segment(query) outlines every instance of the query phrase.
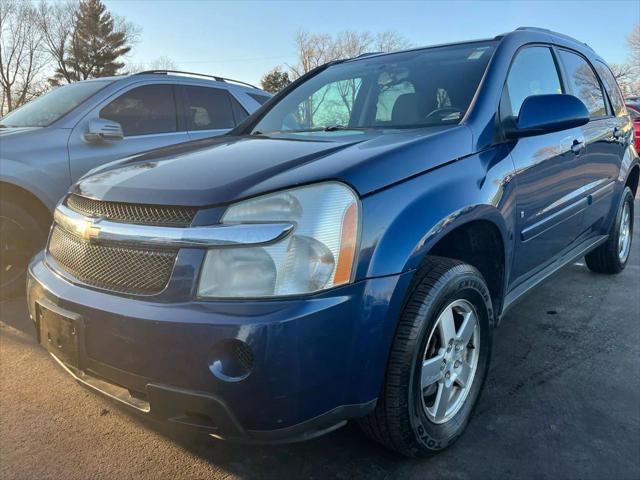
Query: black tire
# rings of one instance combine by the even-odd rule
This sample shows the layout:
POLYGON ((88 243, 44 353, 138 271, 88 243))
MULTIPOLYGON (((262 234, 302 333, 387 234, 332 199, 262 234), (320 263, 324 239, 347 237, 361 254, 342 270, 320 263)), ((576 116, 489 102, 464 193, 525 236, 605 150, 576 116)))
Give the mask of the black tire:
POLYGON ((387 447, 409 457, 427 457, 450 446, 466 428, 484 383, 490 359, 494 315, 489 290, 481 274, 474 267, 456 260, 438 257, 428 257, 424 265, 418 272, 399 322, 389 358, 384 387, 373 413, 357 421, 362 429, 370 436, 387 447), (459 410, 446 423, 434 423, 426 415, 423 399, 425 394, 420 382, 423 357, 431 334, 436 328, 436 322, 442 311, 456 299, 463 299, 473 305, 477 313, 480 341, 480 346, 476 371, 465 399, 460 402, 459 410))
POLYGON ((592 271, 596 273, 609 274, 616 274, 622 272, 625 267, 630 254, 633 235, 633 223, 634 203, 633 194, 629 187, 626 187, 623 192, 622 200, 619 207, 614 221, 610 231, 608 240, 585 256, 586 265, 592 271), (626 204, 630 214, 629 223, 629 243, 626 255, 621 258, 619 250, 619 244, 622 227, 623 214, 625 209, 626 204))
POLYGON ((0 300, 4 300, 24 294, 26 270, 30 259, 44 246, 49 225, 44 225, 39 221, 26 209, 22 206, 13 202, 0 200, 0 300))

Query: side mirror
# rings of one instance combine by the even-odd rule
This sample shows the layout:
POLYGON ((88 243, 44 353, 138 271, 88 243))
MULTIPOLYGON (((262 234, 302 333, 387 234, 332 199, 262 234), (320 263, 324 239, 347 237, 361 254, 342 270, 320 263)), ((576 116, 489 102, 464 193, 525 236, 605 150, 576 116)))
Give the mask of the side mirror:
POLYGON ((589 113, 584 103, 573 95, 560 94, 529 96, 523 101, 518 118, 512 118, 506 122, 505 129, 506 136, 513 139, 538 135, 570 129, 587 124, 589 120, 589 113))
POLYGON ((121 140, 125 137, 121 125, 117 122, 104 119, 98 118, 90 121, 88 126, 88 130, 84 136, 85 140, 93 143, 105 140, 121 140))

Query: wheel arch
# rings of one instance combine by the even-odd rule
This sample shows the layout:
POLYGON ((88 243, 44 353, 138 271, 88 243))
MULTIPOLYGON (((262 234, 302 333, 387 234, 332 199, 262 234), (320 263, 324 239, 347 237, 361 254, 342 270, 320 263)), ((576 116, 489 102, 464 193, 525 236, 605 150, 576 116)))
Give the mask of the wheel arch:
POLYGON ((423 248, 417 247, 421 253, 413 259, 412 269, 419 269, 425 262, 429 256, 437 256, 449 258, 465 262, 475 267, 483 276, 491 293, 493 306, 496 314, 500 313, 503 303, 508 276, 507 271, 508 260, 511 255, 508 238, 508 232, 505 220, 498 210, 490 205, 478 205, 465 208, 463 212, 455 212, 432 228, 421 242, 423 248), (458 222, 450 219, 459 217, 458 222), (443 224, 447 225, 443 228, 439 228, 443 224))
POLYGON ((626 179, 625 186, 628 186, 631 190, 635 199, 636 194, 637 194, 640 176, 640 166, 637 162, 630 170, 628 174, 626 179))
POLYGON ((33 212, 34 217, 40 222, 46 223, 48 227, 52 220, 52 215, 50 210, 46 205, 39 197, 29 190, 21 186, 0 178, 0 200, 17 202, 21 205, 26 207, 29 212, 33 212))

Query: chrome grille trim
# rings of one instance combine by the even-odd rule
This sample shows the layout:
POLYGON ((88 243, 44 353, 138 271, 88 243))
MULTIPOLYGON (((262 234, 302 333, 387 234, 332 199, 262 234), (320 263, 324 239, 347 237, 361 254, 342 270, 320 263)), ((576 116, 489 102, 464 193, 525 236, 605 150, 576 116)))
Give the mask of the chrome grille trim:
POLYGON ((105 218, 117 222, 150 225, 164 225, 178 227, 185 227, 191 224, 197 212, 197 208, 189 207, 148 205, 96 200, 71 193, 67 198, 65 203, 68 208, 84 216, 105 218))
POLYGON ((177 250, 160 250, 100 245, 92 244, 66 231, 58 225, 54 225, 49 241, 48 253, 62 269, 84 284, 114 292, 143 295, 154 295, 163 291, 169 282, 177 255, 177 250))
POLYGON ((155 248, 203 248, 212 247, 262 245, 272 243, 282 239, 294 230, 294 225, 289 223, 278 223, 222 225, 180 228, 145 225, 135 225, 118 223, 103 219, 86 217, 62 205, 58 205, 54 214, 54 221, 67 231, 85 240, 97 243, 119 245, 131 245, 155 248))

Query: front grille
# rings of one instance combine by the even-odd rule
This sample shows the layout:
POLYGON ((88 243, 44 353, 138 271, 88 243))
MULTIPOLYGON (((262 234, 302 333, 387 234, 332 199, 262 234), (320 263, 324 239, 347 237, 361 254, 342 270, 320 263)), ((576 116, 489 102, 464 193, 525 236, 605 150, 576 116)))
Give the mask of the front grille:
POLYGON ((186 207, 131 204, 119 202, 99 201, 73 194, 66 199, 67 207, 85 216, 105 218, 114 221, 136 224, 163 225, 168 226, 185 227, 190 225, 197 212, 197 208, 186 207))
POLYGON ((178 251, 157 250, 142 248, 108 246, 88 243, 62 229, 58 226, 54 226, 49 243, 48 251, 52 258, 65 270, 85 284, 112 291, 124 293, 152 295, 161 292, 168 284, 178 251))

